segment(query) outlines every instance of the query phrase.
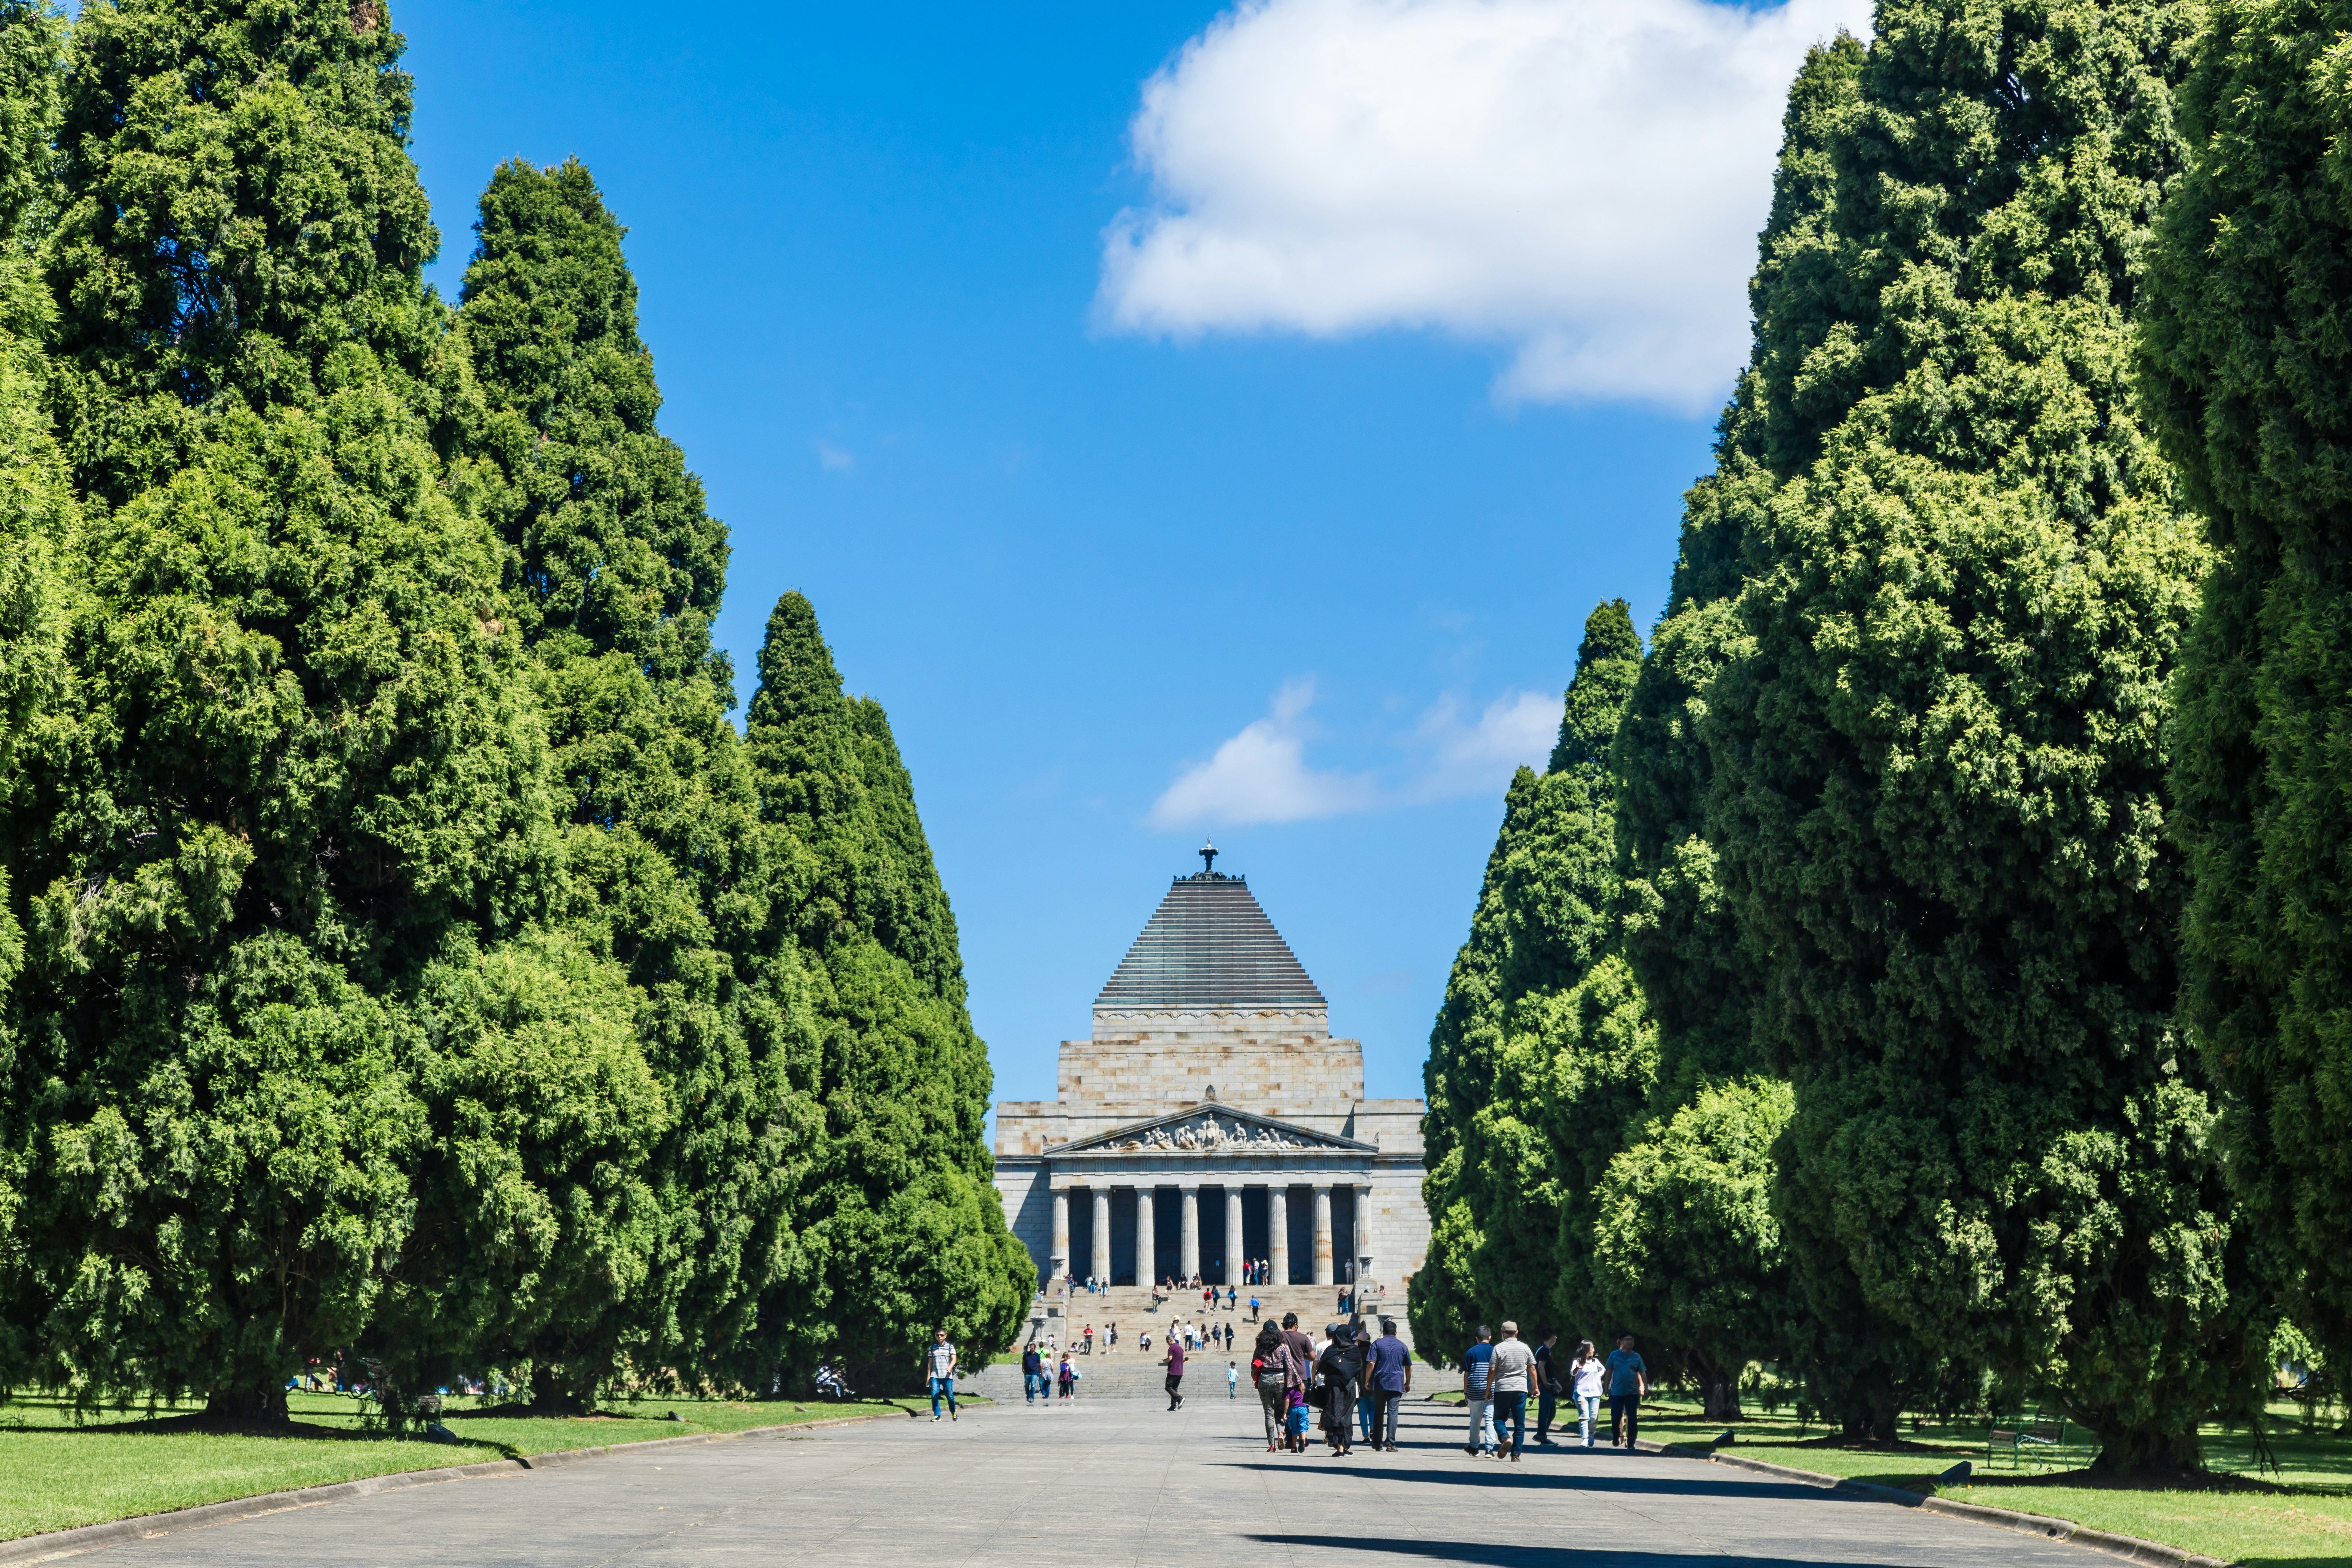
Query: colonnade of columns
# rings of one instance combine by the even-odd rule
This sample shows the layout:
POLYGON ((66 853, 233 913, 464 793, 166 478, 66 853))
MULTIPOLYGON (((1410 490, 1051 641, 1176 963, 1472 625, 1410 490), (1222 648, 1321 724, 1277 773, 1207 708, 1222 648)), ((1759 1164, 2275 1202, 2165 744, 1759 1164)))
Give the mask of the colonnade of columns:
MULTIPOLYGON (((1224 1283, 1237 1282, 1244 1266, 1244 1187, 1239 1184, 1176 1184, 1181 1197, 1178 1275, 1186 1279, 1201 1274, 1200 1188, 1202 1184, 1222 1185, 1224 1196, 1224 1283)), ((1337 1274, 1331 1183, 1312 1184, 1311 1283, 1323 1286, 1334 1285, 1337 1274)), ((1289 1212, 1291 1187, 1275 1184, 1262 1188, 1266 1206, 1269 1268, 1275 1282, 1290 1282, 1289 1212)), ((1090 1273, 1100 1279, 1112 1278, 1111 1186, 1085 1187, 1091 1196, 1090 1273)), ((1158 1278, 1154 1187, 1136 1186, 1135 1276, 1139 1283, 1158 1278)), ((1069 1205, 1073 1184, 1052 1188, 1051 1268, 1057 1274, 1069 1270, 1071 1237, 1069 1205)), ((1364 1258, 1370 1194, 1369 1184, 1354 1183, 1354 1256, 1364 1258)))

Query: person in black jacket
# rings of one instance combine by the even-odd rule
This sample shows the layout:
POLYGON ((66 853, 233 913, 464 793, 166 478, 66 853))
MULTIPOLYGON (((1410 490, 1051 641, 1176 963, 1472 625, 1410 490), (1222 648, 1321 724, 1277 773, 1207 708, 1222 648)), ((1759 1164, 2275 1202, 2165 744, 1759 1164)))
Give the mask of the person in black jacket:
POLYGON ((1350 1454, 1352 1428, 1364 1365, 1364 1347, 1352 1325, 1343 1322, 1330 1325, 1330 1337, 1317 1364, 1322 1376, 1323 1426, 1334 1458, 1350 1454))

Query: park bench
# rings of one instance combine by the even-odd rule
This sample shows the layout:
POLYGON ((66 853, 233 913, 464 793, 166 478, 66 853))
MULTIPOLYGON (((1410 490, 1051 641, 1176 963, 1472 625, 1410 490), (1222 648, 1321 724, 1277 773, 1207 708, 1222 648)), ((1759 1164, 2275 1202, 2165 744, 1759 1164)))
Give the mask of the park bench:
POLYGON ((2039 1462, 2043 1456, 2033 1451, 2040 1449, 2047 1450, 2053 1460, 2065 1444, 2065 1421, 2038 1417, 2032 1421, 2016 1420, 2007 1426, 1996 1426, 1990 1431, 1988 1442, 1987 1468, 1990 1468, 1996 1457, 2006 1451, 2012 1468, 2021 1468, 2030 1454, 2039 1462))

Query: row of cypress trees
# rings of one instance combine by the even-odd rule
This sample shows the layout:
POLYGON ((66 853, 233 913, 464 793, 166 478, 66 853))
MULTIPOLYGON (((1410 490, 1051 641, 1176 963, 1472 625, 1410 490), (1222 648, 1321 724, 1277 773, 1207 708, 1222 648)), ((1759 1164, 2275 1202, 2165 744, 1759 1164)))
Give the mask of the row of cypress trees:
POLYGON ((788 593, 770 620, 745 733, 732 727, 733 670, 709 637, 724 586, 728 534, 656 417, 660 402, 618 226, 581 165, 499 167, 481 200, 475 253, 454 308, 421 280, 439 242, 408 150, 412 88, 380 0, 90 0, 69 26, 46 0, 0 0, 0 417, 8 448, 0 541, 0 1384, 58 1385, 88 1401, 196 1392, 237 1418, 283 1418, 289 1375, 331 1361, 413 1392, 467 1370, 529 1368, 535 1403, 576 1409, 624 1377, 772 1391, 835 1355, 872 1379, 908 1378, 934 1325, 978 1347, 1009 1342, 1035 1280, 994 1195, 982 1128, 991 1075, 967 1008, 955 928, 883 710, 845 694, 808 601, 788 593))
POLYGON ((1670 602, 1644 652, 1621 601, 1592 614, 1550 768, 1519 774, 1426 1068, 1434 1248, 1412 1297, 1421 1332, 1449 1343, 1473 1317, 1545 1311, 1583 1332, 1634 1327, 1730 1418, 1749 1363, 1773 1362, 1853 1437, 1887 1441, 1902 1411, 2054 1405, 2099 1434, 2107 1469, 2195 1468, 2200 1420, 2259 1409, 2280 1322, 2351 1357, 2352 935, 2343 888, 2351 839, 2352 542, 2352 6, 2291 0, 1879 0, 1872 38, 1822 44, 1797 76, 1754 282, 1754 350, 1719 426, 1714 469, 1689 491, 1670 602))

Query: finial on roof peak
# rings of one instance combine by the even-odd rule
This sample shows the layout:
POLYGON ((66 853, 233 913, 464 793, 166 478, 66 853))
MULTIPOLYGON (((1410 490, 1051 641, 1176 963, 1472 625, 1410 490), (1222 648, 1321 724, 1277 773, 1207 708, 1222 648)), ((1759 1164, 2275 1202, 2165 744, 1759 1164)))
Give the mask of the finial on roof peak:
POLYGON ((1213 862, 1219 852, 1211 841, 1204 839, 1204 845, 1198 852, 1203 859, 1205 873, 1213 875, 1213 862))

